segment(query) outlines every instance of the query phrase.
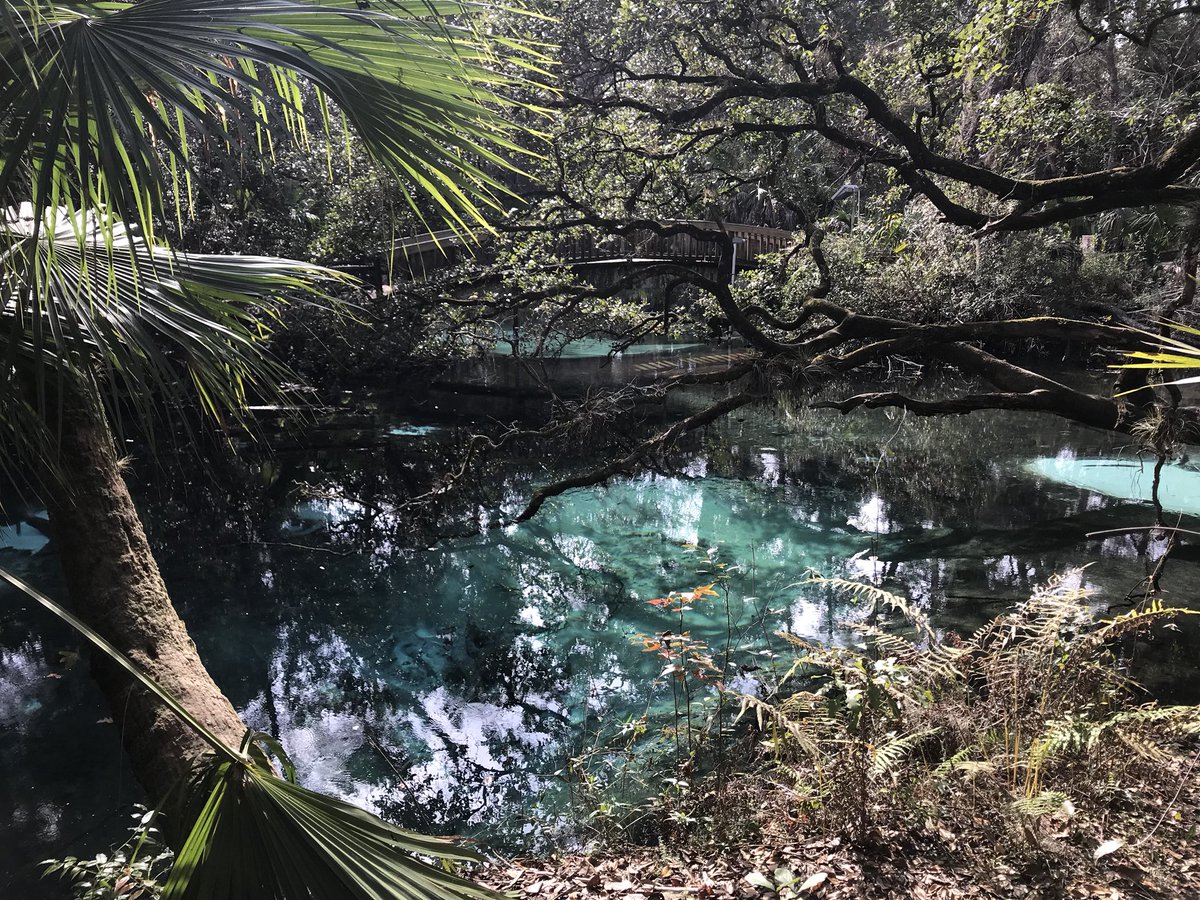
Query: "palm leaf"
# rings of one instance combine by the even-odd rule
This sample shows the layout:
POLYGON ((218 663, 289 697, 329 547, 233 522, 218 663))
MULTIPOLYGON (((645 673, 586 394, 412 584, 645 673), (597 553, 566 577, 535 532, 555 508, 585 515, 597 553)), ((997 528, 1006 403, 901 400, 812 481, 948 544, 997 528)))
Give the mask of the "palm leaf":
POLYGON ((230 748, 180 704, 173 695, 143 672, 123 653, 96 631, 48 596, 34 588, 6 569, 0 568, 0 579, 4 580, 45 608, 92 644, 152 693, 211 746, 216 753, 233 760, 243 760, 245 755, 230 748))
MULTIPOLYGON (((87 210, 102 204, 152 238, 156 217, 165 210, 163 186, 176 182, 178 167, 188 165, 190 137, 216 138, 234 151, 260 157, 263 128, 283 128, 301 142, 307 139, 305 101, 314 97, 326 122, 329 99, 341 109, 373 158, 415 192, 410 197, 427 196, 451 224, 478 221, 506 190, 493 172, 512 168, 511 156, 522 153, 498 92, 517 82, 473 25, 481 9, 453 0, 382 1, 362 10, 354 0, 254 0, 140 0, 133 2, 13 4, 7 0, 10 23, 0 30, 0 121, 4 121, 0 201, 33 200, 36 221, 59 204, 87 210), (40 26, 24 27, 20 15, 36 9, 40 26)), ((508 40, 505 56, 543 57, 508 40)))
POLYGON ((250 394, 277 400, 291 373, 267 353, 264 344, 277 301, 300 297, 307 302, 333 304, 324 285, 349 280, 345 275, 309 263, 267 257, 179 254, 136 237, 121 223, 102 224, 91 214, 57 212, 40 224, 32 217, 31 203, 5 214, 6 229, 0 236, 0 260, 7 265, 0 276, 0 357, 25 375, 26 389, 0 394, 0 454, 12 465, 21 453, 1 448, 39 448, 44 455, 54 444, 47 424, 26 430, 53 405, 53 386, 73 377, 85 380, 109 398, 108 412, 118 426, 127 405, 142 423, 169 417, 198 398, 203 409, 218 420, 240 420, 250 394))
POLYGON ((492 899, 496 893, 441 869, 417 861, 412 853, 456 861, 474 860, 478 857, 444 840, 420 836, 397 828, 353 806, 306 789, 253 767, 223 761, 212 768, 201 814, 179 854, 163 894, 163 900, 331 900, 393 898, 408 900, 492 899))
MULTIPOLYGON (((1143 342, 1150 346, 1150 350, 1128 351, 1124 355, 1128 362, 1108 366, 1115 369, 1177 369, 1200 368, 1200 347, 1177 338, 1140 329, 1130 328, 1130 332, 1143 334, 1143 342)), ((1200 336, 1200 330, 1177 322, 1165 321, 1161 324, 1173 330, 1194 336, 1200 336)), ((1154 386, 1181 385, 1200 383, 1200 377, 1192 376, 1160 382, 1154 386)), ((1115 395, 1122 396, 1136 392, 1140 388, 1115 395)))

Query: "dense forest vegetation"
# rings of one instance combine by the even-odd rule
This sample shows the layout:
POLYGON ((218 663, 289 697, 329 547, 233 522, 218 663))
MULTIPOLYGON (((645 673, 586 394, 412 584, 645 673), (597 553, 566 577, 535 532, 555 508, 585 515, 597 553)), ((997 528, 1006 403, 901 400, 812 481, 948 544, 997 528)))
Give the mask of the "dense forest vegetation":
MULTIPOLYGON (((1198 896, 1195 663, 1165 687, 1139 688, 1147 657, 1192 646, 1190 575, 1171 588, 1167 573, 1192 563, 1188 456, 1200 441, 1200 406, 1179 370, 1200 362, 1194 304, 1200 255, 1200 7, 1182 0, 696 0, 530 0, 521 6, 382 0, 144 0, 86 3, 5 0, 0 21, 4 297, 0 313, 0 507, 5 525, 46 533, 32 552, 0 541, 3 602, 41 604, 82 641, 149 807, 122 849, 83 861, 60 850, 44 887, 84 897, 491 897, 504 888, 551 896, 1198 896), (516 534, 533 534, 597 590, 564 614, 586 621, 588 604, 648 603, 660 619, 619 634, 651 663, 667 714, 633 714, 554 772, 572 799, 552 839, 515 864, 406 827, 443 833, 458 820, 333 790, 294 768, 285 737, 213 675, 177 610, 163 554, 212 573, 218 541, 303 552, 295 571, 347 556, 405 581, 422 577, 414 551, 495 540, 513 572, 516 534), (883 551, 889 528, 869 528, 871 548, 829 552, 837 571, 792 573, 785 590, 857 610, 820 640, 783 626, 736 626, 731 604, 758 601, 757 561, 726 558, 720 533, 677 541, 655 520, 643 524, 656 542, 684 544, 692 571, 648 549, 641 567, 663 584, 647 598, 554 530, 556 505, 606 489, 680 476, 757 481, 799 492, 792 517, 826 536, 847 534, 846 515, 803 494, 869 483, 920 522, 883 551), (937 575, 922 601, 896 572, 986 538, 984 500, 973 522, 943 527, 942 506, 974 496, 991 478, 1038 550, 1117 533, 1138 565, 1128 594, 1090 588, 1083 572, 1021 571, 1022 598, 955 628, 934 607, 937 575), (1028 448, 1023 415, 1148 466, 1143 494, 1098 493, 1062 514, 1034 516, 1055 499, 1003 482, 962 415, 993 417, 1026 457, 1069 453, 1050 440, 1028 448), (820 464, 742 447, 751 427, 833 436, 820 464), (410 452, 360 432, 391 404, 414 419, 390 437, 449 433, 410 452), (885 423, 881 445, 857 438, 841 418, 885 423), (302 517, 332 504, 355 511, 345 522, 302 517), (1107 497, 1139 501, 1113 519, 1107 497)), ((522 715, 518 680, 544 663, 545 646, 493 660, 484 620, 425 642, 473 641, 468 668, 522 715)), ((366 680, 343 677, 337 702, 403 705, 366 680)), ((0 671, 18 695, 17 665, 0 656, 0 671)), ((399 779, 383 733, 368 738, 399 779)), ((550 578, 547 596, 577 590, 550 578)))

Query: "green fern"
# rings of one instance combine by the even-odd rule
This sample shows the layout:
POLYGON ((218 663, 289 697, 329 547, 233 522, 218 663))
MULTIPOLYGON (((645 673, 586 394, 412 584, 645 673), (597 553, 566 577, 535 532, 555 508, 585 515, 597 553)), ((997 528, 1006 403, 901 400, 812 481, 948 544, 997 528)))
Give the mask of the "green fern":
POLYGON ((880 778, 894 772, 918 744, 927 737, 937 733, 936 729, 925 729, 905 735, 891 737, 886 743, 875 747, 871 754, 871 764, 870 773, 873 778, 880 778))
POLYGON ((841 578, 828 578, 812 572, 805 583, 819 585, 832 588, 858 599, 864 599, 871 602, 873 610, 889 609, 900 614, 920 630, 925 638, 933 642, 936 638, 927 616, 913 605, 905 598, 876 586, 841 578))
POLYGON ((1067 795, 1059 791, 1048 790, 1040 792, 1034 796, 1018 798, 1011 803, 1009 808, 1013 814, 1021 817, 1035 819, 1040 817, 1057 813, 1063 810, 1064 806, 1069 800, 1067 795))

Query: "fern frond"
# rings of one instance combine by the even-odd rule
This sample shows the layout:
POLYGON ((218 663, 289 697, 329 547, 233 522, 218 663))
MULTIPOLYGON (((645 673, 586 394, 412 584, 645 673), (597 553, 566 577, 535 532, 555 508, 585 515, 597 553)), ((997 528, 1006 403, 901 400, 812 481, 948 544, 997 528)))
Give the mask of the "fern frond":
POLYGON ((990 774, 996 771, 996 765, 990 761, 984 760, 968 760, 957 762, 952 768, 952 772, 959 772, 965 775, 968 781, 975 782, 981 775, 990 774))
POLYGON ((1097 723, 1088 721, 1080 717, 1069 717, 1049 722, 1044 733, 1033 741, 1030 752, 1030 763, 1037 767, 1067 751, 1078 751, 1090 749, 1095 745, 1105 729, 1107 723, 1097 723))
POLYGON ((1172 755, 1157 744, 1141 735, 1120 729, 1115 729, 1115 733, 1119 741, 1131 750, 1137 756, 1145 760, 1161 763, 1166 763, 1172 759, 1172 755))
POLYGON ((821 585, 848 594, 857 599, 864 599, 870 601, 875 609, 890 609, 900 614, 917 627, 930 642, 934 642, 935 637, 927 616, 905 598, 876 586, 842 578, 821 576, 813 571, 805 583, 821 585))
POLYGON ((1058 791, 1042 791, 1031 797, 1023 797, 1013 801, 1010 805, 1010 811, 1019 816, 1029 818, 1035 818, 1056 813, 1062 810, 1064 805, 1069 799, 1066 794, 1058 791))
POLYGON ((903 663, 909 663, 921 657, 921 650, 910 641, 903 637, 884 630, 876 626, 863 623, 855 623, 850 627, 864 638, 865 642, 882 656, 893 657, 903 663))
POLYGON ((1196 733, 1200 728, 1200 707, 1179 705, 1167 706, 1159 706, 1155 704, 1149 704, 1116 714, 1111 719, 1112 724, 1119 726, 1135 724, 1166 724, 1179 729, 1179 733, 1196 733))
POLYGON ((828 722, 824 717, 794 718, 783 711, 777 706, 751 695, 729 692, 737 698, 741 704, 737 720, 753 709, 759 730, 765 730, 768 722, 783 730, 787 735, 791 737, 805 754, 815 759, 820 757, 820 749, 816 736, 805 727, 805 723, 810 723, 810 727, 815 726, 814 731, 828 722))
POLYGON ((967 761, 969 756, 972 751, 972 747, 964 747, 950 757, 944 760, 934 768, 932 775, 935 780, 943 780, 956 770, 957 766, 967 761))
POLYGON ((1160 598, 1155 597, 1141 607, 1107 621, 1100 627, 1086 637, 1079 649, 1083 652, 1093 652, 1101 646, 1129 633, 1141 631, 1151 624, 1163 619, 1169 619, 1185 615, 1200 615, 1200 610, 1165 606, 1160 598))
POLYGON ((871 764, 870 773, 873 778, 878 778, 894 772, 917 744, 928 736, 937 733, 937 729, 926 729, 900 736, 894 736, 885 743, 874 747, 871 753, 871 764))
POLYGON ((933 646, 921 656, 913 668, 915 673, 924 680, 929 681, 937 680, 956 681, 963 679, 963 673, 959 667, 958 663, 968 652, 964 647, 953 647, 943 644, 938 644, 933 646))

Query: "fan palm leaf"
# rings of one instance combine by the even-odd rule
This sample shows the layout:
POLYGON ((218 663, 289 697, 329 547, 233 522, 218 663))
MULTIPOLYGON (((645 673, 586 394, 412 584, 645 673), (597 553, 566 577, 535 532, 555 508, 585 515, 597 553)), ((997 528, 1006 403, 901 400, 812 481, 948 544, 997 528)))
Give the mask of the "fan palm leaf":
POLYGON ((103 221, 99 214, 55 210, 38 223, 28 202, 4 212, 0 243, 0 355, 11 389, 0 392, 0 463, 10 467, 47 453, 57 390, 71 381, 99 391, 115 424, 130 410, 140 423, 161 420, 198 399, 203 409, 220 422, 240 418, 249 393, 277 399, 289 372, 266 351, 264 342, 277 301, 286 298, 331 304, 325 287, 348 276, 308 263, 271 257, 182 254, 138 237, 119 221, 103 221))
POLYGON ((374 0, 366 10, 353 0, 252 0, 142 0, 68 4, 6 1, 5 27, 0 32, 0 122, 4 123, 0 151, 0 201, 33 200, 35 222, 59 205, 84 210, 103 205, 150 237, 164 205, 164 187, 178 183, 179 168, 188 166, 190 137, 219 138, 233 151, 260 158, 269 148, 269 130, 284 128, 300 141, 306 140, 305 101, 313 96, 326 123, 332 99, 379 165, 435 202, 449 222, 479 221, 504 188, 492 172, 508 167, 519 149, 496 92, 512 81, 472 26, 477 8, 454 0, 374 0))
MULTIPOLYGON (((1143 335, 1142 341, 1152 349, 1125 352, 1126 363, 1109 366, 1118 369, 1142 369, 1163 370, 1200 368, 1200 345, 1167 335, 1138 329, 1130 329, 1133 333, 1143 335)), ((1200 337, 1200 329, 1170 320, 1161 324, 1171 330, 1195 337, 1200 337)), ((1179 386, 1200 383, 1200 376, 1189 376, 1162 382, 1162 386, 1169 385, 1179 386)))

